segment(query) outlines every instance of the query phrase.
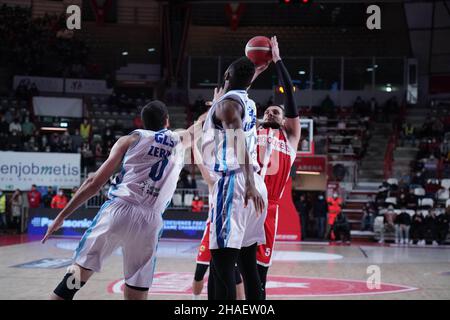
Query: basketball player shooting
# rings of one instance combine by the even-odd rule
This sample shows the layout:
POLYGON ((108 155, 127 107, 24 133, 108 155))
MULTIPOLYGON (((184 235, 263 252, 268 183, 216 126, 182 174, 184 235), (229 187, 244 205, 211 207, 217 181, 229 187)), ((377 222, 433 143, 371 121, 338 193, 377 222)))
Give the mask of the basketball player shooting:
POLYGON ((262 300, 261 286, 256 265, 256 254, 257 244, 265 243, 264 228, 264 222, 266 214, 267 198, 266 190, 263 179, 257 174, 259 167, 257 160, 256 149, 257 134, 256 129, 256 109, 254 101, 248 97, 247 90, 253 81, 268 65, 257 68, 247 57, 243 57, 231 63, 224 75, 224 87, 225 94, 214 103, 208 112, 203 129, 202 155, 205 166, 220 177, 214 185, 211 200, 213 206, 209 213, 210 225, 210 245, 212 259, 209 272, 214 274, 214 299, 236 299, 235 266, 237 262, 243 278, 246 296, 249 300, 262 300))
POLYGON ((122 246, 125 284, 124 295, 125 299, 146 299, 152 283, 156 260, 156 248, 163 229, 162 215, 169 204, 174 193, 180 172, 183 166, 185 148, 190 147, 192 136, 191 128, 181 134, 168 130, 169 120, 167 107, 161 101, 152 101, 142 109, 141 116, 145 130, 135 130, 130 135, 122 137, 115 143, 108 158, 97 171, 85 181, 66 207, 62 210, 48 229, 42 241, 43 243, 57 230, 62 226, 64 220, 86 201, 97 193, 121 164, 120 172, 116 180, 116 184, 111 186, 108 194, 109 198, 100 209, 92 224, 83 236, 74 255, 74 262, 51 296, 52 300, 72 300, 74 296, 95 272, 100 272, 103 263, 118 247, 122 246))
POLYGON ((267 216, 264 225, 266 243, 258 246, 257 253, 257 258, 258 270, 263 290, 263 297, 265 298, 265 289, 268 270, 272 262, 273 252, 278 221, 278 212, 279 202, 288 179, 292 165, 296 157, 296 152, 300 139, 301 129, 299 116, 293 92, 293 85, 289 74, 280 56, 278 44, 276 36, 271 38, 272 60, 275 64, 278 76, 285 93, 284 98, 284 105, 274 105, 268 106, 264 113, 263 120, 258 129, 258 138, 257 142, 258 160, 260 167, 260 174, 264 181, 267 189, 268 197, 268 203, 267 216))

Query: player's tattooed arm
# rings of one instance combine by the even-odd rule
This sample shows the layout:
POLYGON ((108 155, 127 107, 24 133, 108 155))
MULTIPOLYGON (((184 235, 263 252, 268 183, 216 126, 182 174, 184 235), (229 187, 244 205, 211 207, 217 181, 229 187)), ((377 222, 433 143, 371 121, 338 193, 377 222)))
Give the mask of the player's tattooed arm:
POLYGON ((110 177, 120 165, 125 154, 130 146, 134 146, 139 139, 139 135, 128 135, 120 138, 114 145, 108 158, 96 172, 87 178, 66 206, 58 215, 50 226, 49 226, 46 234, 42 240, 43 243, 49 238, 51 234, 57 230, 62 226, 64 219, 70 215, 86 201, 98 193, 102 186, 108 181, 110 177))

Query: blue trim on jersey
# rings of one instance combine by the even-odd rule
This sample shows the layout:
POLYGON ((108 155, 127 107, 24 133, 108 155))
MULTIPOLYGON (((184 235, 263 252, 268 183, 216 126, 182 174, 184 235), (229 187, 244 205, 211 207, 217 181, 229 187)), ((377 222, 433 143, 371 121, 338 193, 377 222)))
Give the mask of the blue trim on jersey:
POLYGON ((217 194, 216 215, 216 234, 216 239, 218 246, 218 248, 223 248, 224 246, 224 240, 222 236, 221 237, 222 223, 222 217, 221 217, 223 209, 223 193, 225 180, 226 178, 224 177, 219 180, 218 192, 217 194))
POLYGON ((226 132, 225 132, 224 136, 222 152, 223 152, 222 156, 223 166, 223 171, 226 172, 228 168, 227 169, 226 158, 226 149, 227 143, 226 136, 226 132))
MULTIPOLYGON (((150 288, 153 283, 153 279, 156 267, 157 256, 157 252, 160 240, 162 236, 164 229, 164 221, 162 221, 162 226, 159 231, 156 245, 153 257, 153 265, 151 279, 150 288)), ((163 215, 164 212, 160 214, 163 215)))
POLYGON ((107 200, 102 206, 95 217, 90 227, 87 229, 79 243, 74 255, 74 260, 77 259, 80 253, 84 246, 86 241, 93 229, 96 225, 100 217, 105 209, 114 201, 110 200, 107 200))
POLYGON ((229 246, 228 245, 228 242, 230 238, 231 230, 230 226, 231 216, 232 213, 231 210, 233 203, 234 189, 235 179, 235 175, 233 172, 230 176, 230 181, 228 187, 226 202, 225 209, 226 207, 226 212, 227 216, 226 221, 227 221, 226 228, 227 233, 225 247, 229 246))

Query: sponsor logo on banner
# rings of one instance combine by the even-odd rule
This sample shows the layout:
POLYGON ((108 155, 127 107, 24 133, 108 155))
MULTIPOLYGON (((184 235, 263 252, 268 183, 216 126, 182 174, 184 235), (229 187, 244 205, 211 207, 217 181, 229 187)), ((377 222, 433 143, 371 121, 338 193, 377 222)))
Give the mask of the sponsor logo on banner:
POLYGON ((107 88, 106 80, 77 79, 66 79, 66 85, 65 89, 67 93, 79 93, 102 94, 112 94, 112 89, 107 88))
MULTIPOLYGON (((417 288, 395 284, 381 283, 379 288, 369 289, 365 280, 356 280, 310 277, 274 276, 269 275, 266 285, 267 296, 276 298, 287 297, 285 298, 302 297, 317 297, 370 295, 394 293, 399 293, 417 290, 417 288)), ((159 272, 154 275, 153 284, 149 291, 149 295, 192 295, 192 273, 181 273, 159 272)), ((109 293, 115 293, 119 294, 123 293, 125 283, 124 280, 117 280, 109 285, 107 289, 109 293)), ((202 294, 206 295, 207 286, 205 283, 202 294)))
POLYGON ((41 77, 21 76, 14 76, 13 86, 15 90, 21 83, 27 86, 29 86, 34 83, 39 91, 44 92, 63 92, 64 82, 62 78, 41 77))
POLYGON ((45 186, 72 187, 80 185, 80 154, 72 154, 64 153, 12 152, 8 151, 6 152, 0 152, 0 189, 11 190, 17 188, 24 190, 30 189, 31 185, 35 184, 39 186, 45 186))

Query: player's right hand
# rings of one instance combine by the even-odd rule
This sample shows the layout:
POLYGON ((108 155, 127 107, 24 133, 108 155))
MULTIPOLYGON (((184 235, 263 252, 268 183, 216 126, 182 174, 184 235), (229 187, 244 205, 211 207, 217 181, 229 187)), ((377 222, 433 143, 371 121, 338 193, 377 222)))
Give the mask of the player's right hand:
POLYGON ((62 227, 64 219, 60 219, 58 216, 51 224, 48 228, 46 233, 42 240, 41 239, 41 243, 45 243, 52 234, 56 231, 62 227))
POLYGON ((257 216, 259 216, 262 214, 265 207, 264 201, 262 197, 255 187, 256 186, 248 185, 245 190, 245 193, 244 204, 246 208, 248 205, 249 200, 253 200, 255 207, 257 216))

